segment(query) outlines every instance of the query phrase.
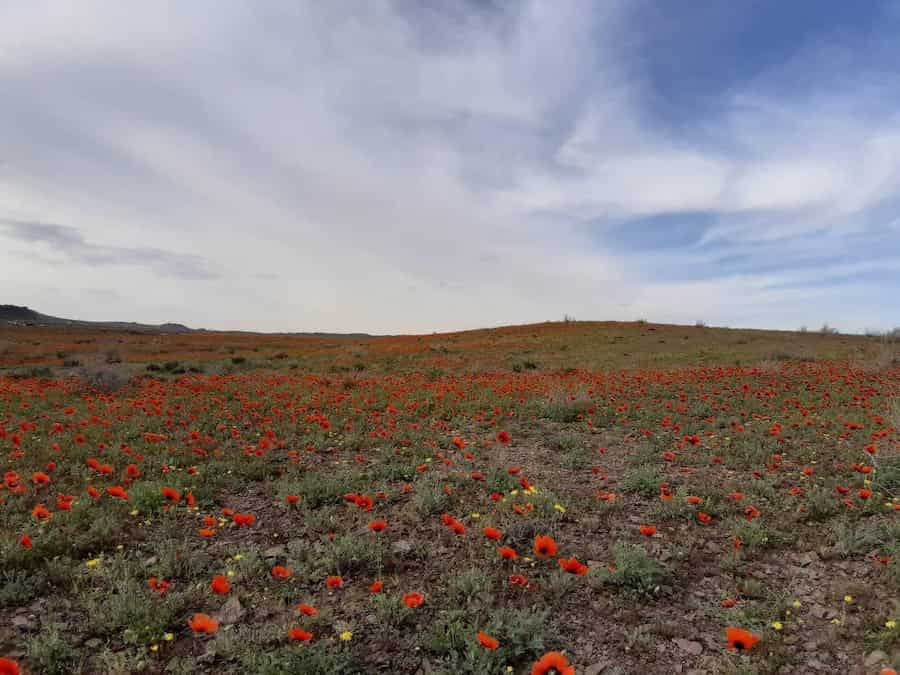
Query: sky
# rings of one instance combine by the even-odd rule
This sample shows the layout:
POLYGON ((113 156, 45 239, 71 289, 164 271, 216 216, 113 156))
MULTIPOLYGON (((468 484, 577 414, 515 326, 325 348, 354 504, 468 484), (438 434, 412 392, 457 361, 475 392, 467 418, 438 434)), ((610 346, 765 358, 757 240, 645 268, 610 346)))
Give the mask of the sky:
POLYGON ((628 320, 789 329, 829 324, 843 331, 885 330, 900 325, 900 40, 900 2, 828 0, 593 0, 364 0, 212 0, 133 2, 114 0, 3 0, 0 4, 0 301, 67 318, 179 323, 213 329, 422 333, 563 319, 628 320))

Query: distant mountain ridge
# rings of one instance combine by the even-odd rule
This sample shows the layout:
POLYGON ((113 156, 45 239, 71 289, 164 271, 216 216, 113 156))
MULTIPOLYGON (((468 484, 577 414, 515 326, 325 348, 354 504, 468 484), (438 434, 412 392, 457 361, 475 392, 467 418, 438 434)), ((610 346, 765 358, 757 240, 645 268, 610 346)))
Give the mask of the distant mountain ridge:
POLYGON ((157 325, 132 322, 98 321, 87 321, 68 319, 41 314, 25 306, 7 305, 0 305, 0 325, 17 326, 74 327, 115 330, 149 332, 174 333, 186 333, 193 332, 193 329, 179 323, 166 323, 157 325))

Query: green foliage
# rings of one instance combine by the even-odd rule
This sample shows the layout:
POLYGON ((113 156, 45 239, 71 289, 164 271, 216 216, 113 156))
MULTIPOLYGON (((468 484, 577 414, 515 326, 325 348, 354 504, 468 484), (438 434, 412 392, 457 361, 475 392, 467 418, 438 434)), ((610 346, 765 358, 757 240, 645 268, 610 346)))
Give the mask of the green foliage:
POLYGON ((614 570, 600 569, 596 577, 601 584, 614 586, 637 593, 654 593, 669 576, 669 572, 639 546, 620 543, 616 545, 614 553, 614 570))

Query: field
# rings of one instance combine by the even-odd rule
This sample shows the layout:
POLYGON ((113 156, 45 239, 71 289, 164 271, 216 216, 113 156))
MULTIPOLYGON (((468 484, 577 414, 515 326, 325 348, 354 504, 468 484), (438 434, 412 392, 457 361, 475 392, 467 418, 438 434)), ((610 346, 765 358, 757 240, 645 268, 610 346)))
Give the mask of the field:
POLYGON ((566 322, 427 336, 353 338, 225 333, 169 335, 19 327, 0 328, 0 654, 30 673, 566 673, 680 673, 877 673, 900 664, 900 368, 891 344, 871 337, 620 323, 566 322))

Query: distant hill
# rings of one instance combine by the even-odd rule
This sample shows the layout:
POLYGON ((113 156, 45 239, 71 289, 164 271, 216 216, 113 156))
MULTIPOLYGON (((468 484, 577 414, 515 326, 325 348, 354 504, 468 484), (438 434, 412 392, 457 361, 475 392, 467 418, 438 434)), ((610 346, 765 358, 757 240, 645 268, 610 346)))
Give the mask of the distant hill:
POLYGON ((70 327, 145 332, 180 333, 193 332, 191 328, 177 323, 167 323, 156 325, 131 322, 108 322, 73 320, 42 314, 24 306, 8 305, 0 305, 0 325, 15 326, 70 327))

